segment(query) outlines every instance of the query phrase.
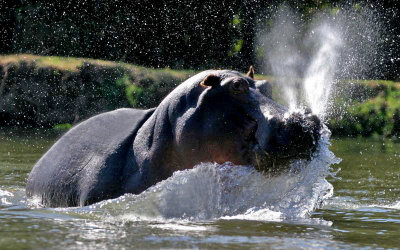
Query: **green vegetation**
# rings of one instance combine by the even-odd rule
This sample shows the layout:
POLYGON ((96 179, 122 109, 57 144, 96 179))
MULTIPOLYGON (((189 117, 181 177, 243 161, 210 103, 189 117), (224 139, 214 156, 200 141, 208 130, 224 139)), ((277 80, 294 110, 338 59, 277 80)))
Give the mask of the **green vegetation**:
POLYGON ((331 119, 329 122, 329 126, 335 135, 354 136, 358 135, 367 136, 376 135, 390 137, 396 137, 400 136, 400 90, 399 83, 388 81, 361 81, 357 83, 368 89, 370 97, 362 101, 355 99, 348 107, 342 118, 343 119, 331 119))
POLYGON ((58 124, 53 127, 53 129, 60 131, 65 131, 69 130, 72 126, 71 124, 67 123, 63 124, 58 124))

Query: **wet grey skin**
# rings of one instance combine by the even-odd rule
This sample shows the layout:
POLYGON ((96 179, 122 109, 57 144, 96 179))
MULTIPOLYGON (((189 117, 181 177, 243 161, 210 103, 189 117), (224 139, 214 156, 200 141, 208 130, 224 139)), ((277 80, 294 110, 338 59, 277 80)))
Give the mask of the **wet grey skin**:
POLYGON ((228 70, 211 70, 202 72, 188 79, 171 92, 160 104, 157 108, 147 110, 129 109, 120 109, 95 116, 75 126, 58 140, 36 164, 29 175, 26 188, 27 197, 36 197, 42 205, 52 207, 81 206, 92 204, 106 199, 115 198, 127 193, 138 194, 155 184, 170 177, 175 171, 192 168, 201 162, 232 163, 238 165, 251 165, 261 171, 276 172, 291 160, 301 158, 307 159, 316 149, 322 122, 315 116, 310 114, 292 114, 287 118, 283 118, 288 109, 271 99, 271 86, 265 81, 254 81, 252 68, 247 75, 228 70))

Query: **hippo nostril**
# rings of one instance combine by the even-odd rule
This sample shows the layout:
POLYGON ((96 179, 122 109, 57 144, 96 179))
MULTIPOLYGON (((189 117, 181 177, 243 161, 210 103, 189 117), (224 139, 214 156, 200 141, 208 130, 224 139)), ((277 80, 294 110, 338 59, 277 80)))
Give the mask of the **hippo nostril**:
POLYGON ((311 108, 307 107, 306 107, 304 111, 304 114, 307 115, 312 114, 312 112, 311 108))

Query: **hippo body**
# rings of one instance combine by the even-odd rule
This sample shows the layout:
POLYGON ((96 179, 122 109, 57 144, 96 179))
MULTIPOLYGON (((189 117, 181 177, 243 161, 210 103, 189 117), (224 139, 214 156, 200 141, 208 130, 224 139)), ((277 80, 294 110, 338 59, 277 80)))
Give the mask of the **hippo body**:
POLYGON ((174 171, 191 168, 202 162, 215 162, 220 163, 229 162, 240 165, 251 165, 261 170, 270 169, 277 165, 279 159, 291 159, 301 156, 309 156, 315 149, 319 136, 320 122, 315 116, 301 117, 297 115, 285 121, 284 114, 288 110, 271 99, 269 89, 265 81, 253 81, 251 72, 246 76, 235 71, 221 70, 211 70, 202 72, 190 78, 181 84, 165 98, 157 108, 148 110, 128 109, 120 109, 95 116, 77 125, 60 138, 36 164, 29 175, 26 190, 27 196, 38 198, 44 206, 57 207, 89 205, 106 199, 115 198, 127 193, 138 194, 154 184, 171 176, 174 171))
MULTIPOLYGON (((40 200, 44 205, 53 207, 66 206, 74 206, 94 203, 101 200, 118 197, 126 191, 122 184, 124 180, 123 175, 124 168, 127 162, 132 143, 137 131, 154 111, 154 109, 148 110, 120 109, 95 116, 74 127, 58 140, 51 148, 36 164, 29 176, 27 188, 28 196, 40 194, 40 200)), ((137 167, 132 165, 131 167, 134 172, 137 167)))

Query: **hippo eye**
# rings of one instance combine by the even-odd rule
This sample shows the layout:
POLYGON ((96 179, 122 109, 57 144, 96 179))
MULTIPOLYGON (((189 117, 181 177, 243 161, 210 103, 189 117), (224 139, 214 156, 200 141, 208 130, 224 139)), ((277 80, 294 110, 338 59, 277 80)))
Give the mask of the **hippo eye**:
POLYGON ((247 93, 249 89, 249 85, 247 81, 245 80, 241 80, 237 81, 233 81, 233 83, 231 85, 232 91, 234 94, 238 94, 247 93))

